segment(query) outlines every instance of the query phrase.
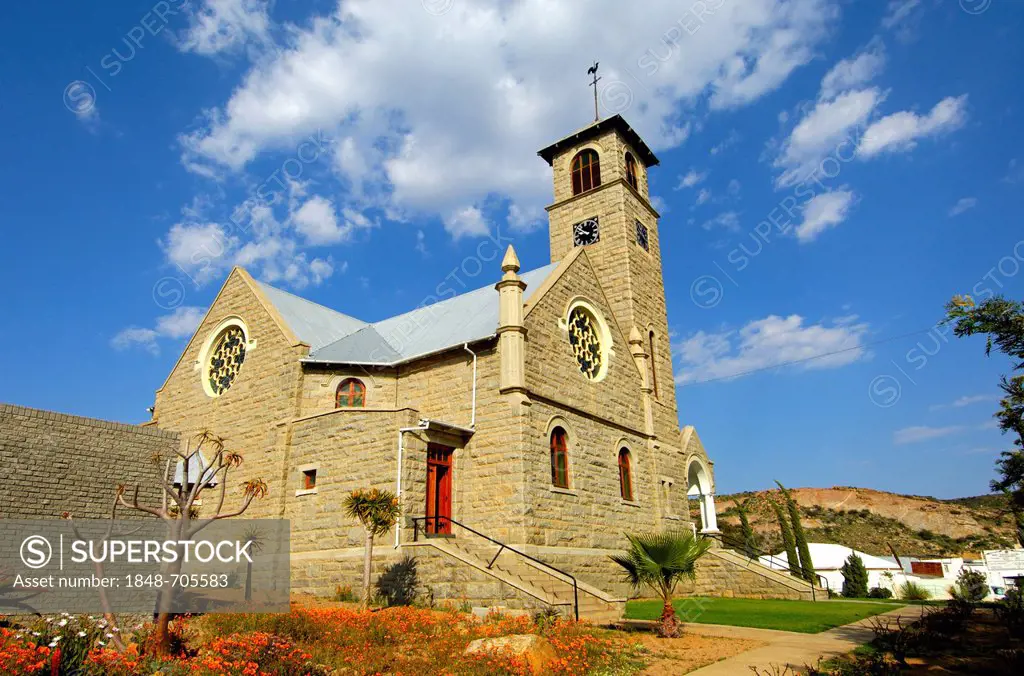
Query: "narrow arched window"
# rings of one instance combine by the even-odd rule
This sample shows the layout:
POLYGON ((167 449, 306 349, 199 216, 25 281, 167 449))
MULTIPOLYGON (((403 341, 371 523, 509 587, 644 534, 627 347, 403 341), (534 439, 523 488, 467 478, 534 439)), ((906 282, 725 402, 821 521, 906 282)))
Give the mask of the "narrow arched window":
POLYGON ((637 167, 636 161, 634 157, 630 152, 626 152, 625 157, 626 179, 629 184, 636 190, 639 190, 637 167))
POLYGON ((656 342, 655 332, 652 329, 649 333, 650 374, 652 391, 654 396, 658 398, 657 365, 656 342))
POLYGON ((550 453, 551 465, 552 485, 561 488, 569 488, 567 441, 567 436, 565 430, 560 427, 556 427, 551 433, 550 442, 550 453))
POLYGON ((628 501, 633 501, 631 462, 630 452, 626 447, 619 450, 618 459, 620 490, 621 499, 628 501))
POLYGON ((339 385, 336 392, 336 408, 360 408, 365 406, 365 386, 361 381, 355 378, 346 378, 339 385))
POLYGON ((585 149, 576 155, 572 162, 572 182, 574 195, 593 189, 601 185, 600 164, 597 152, 591 149, 585 149))

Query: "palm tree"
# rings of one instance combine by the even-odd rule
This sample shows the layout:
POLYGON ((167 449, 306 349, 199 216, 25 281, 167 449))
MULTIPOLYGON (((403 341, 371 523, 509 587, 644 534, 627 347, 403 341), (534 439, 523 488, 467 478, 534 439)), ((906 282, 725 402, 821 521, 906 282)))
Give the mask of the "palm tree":
POLYGON ((363 593, 363 607, 369 607, 371 586, 371 563, 374 537, 388 532, 396 523, 400 515, 400 511, 398 498, 391 491, 375 489, 366 490, 360 489, 354 491, 345 498, 343 506, 347 515, 359 520, 365 529, 366 535, 364 558, 363 593))
POLYGON ((711 540, 703 536, 699 537, 686 531, 660 533, 647 533, 636 535, 625 534, 631 546, 621 555, 614 555, 610 558, 625 569, 625 577, 635 590, 647 587, 654 591, 663 601, 663 609, 658 628, 658 634, 663 637, 675 637, 680 635, 680 626, 672 602, 675 588, 682 579, 696 580, 695 564, 699 558, 705 554, 712 544, 711 540))

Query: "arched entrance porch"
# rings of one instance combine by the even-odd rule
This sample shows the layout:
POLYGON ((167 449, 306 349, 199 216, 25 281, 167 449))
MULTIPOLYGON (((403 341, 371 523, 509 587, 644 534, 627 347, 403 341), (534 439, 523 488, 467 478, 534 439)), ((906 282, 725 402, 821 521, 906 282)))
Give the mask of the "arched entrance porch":
POLYGON ((709 472, 702 461, 698 458, 693 458, 690 462, 688 468, 688 488, 687 495, 688 499, 695 499, 699 501, 701 521, 701 532, 718 532, 716 511, 713 490, 709 472))

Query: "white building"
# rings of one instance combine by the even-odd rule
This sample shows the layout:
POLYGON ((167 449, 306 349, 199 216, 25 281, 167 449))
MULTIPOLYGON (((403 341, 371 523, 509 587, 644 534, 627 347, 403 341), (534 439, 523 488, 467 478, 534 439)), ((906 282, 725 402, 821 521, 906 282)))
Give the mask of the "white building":
MULTIPOLYGON (((827 581, 829 589, 836 593, 841 593, 843 582, 842 567, 851 553, 855 553, 861 558, 868 573, 868 588, 879 587, 887 588, 895 592, 895 586, 903 583, 907 577, 898 565, 894 562, 840 545, 827 543, 808 543, 812 561, 816 572, 827 581)), ((783 552, 777 555, 759 557, 760 563, 778 570, 789 570, 787 554, 783 552)))
MULTIPOLYGON (((986 550, 982 556, 940 557, 901 556, 898 561, 893 557, 878 557, 837 544, 808 543, 815 571, 827 581, 829 589, 841 594, 843 582, 842 567, 851 553, 855 552, 862 560, 868 573, 868 588, 879 587, 890 589, 896 597, 898 588, 909 580, 928 591, 932 599, 950 599, 949 588, 955 584, 962 569, 976 570, 986 576, 990 592, 990 599, 1001 597, 1017 578, 1024 578, 1024 549, 1000 550, 986 550)), ((775 555, 760 557, 760 562, 777 570, 789 570, 786 552, 775 555)))

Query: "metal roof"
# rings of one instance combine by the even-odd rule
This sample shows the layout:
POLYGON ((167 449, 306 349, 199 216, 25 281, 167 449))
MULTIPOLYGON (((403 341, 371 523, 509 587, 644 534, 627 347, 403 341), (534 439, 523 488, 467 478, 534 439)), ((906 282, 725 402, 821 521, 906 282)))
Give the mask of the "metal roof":
POLYGON ((314 351, 343 337, 366 327, 367 323, 261 282, 256 282, 297 337, 314 351))
MULTIPOLYGON (((309 356, 304 361, 313 363, 391 365, 404 362, 495 335, 499 319, 498 295, 493 284, 371 324, 361 321, 261 283, 261 287, 297 336, 311 347, 309 356)), ((524 303, 559 264, 552 264, 519 275, 527 285, 524 295, 524 303)))
POLYGON ((576 132, 538 151, 538 155, 551 165, 555 156, 567 148, 575 146, 607 131, 614 130, 619 132, 630 144, 646 168, 661 163, 644 141, 629 125, 621 115, 617 114, 591 124, 576 132))
MULTIPOLYGON (((867 570, 900 570, 900 566, 888 560, 833 543, 807 543, 814 568, 819 571, 828 570, 840 570, 851 553, 856 553, 862 560, 867 570)), ((788 565, 787 553, 783 551, 770 557, 766 556, 760 557, 760 561, 765 565, 778 569, 786 569, 788 565)))

